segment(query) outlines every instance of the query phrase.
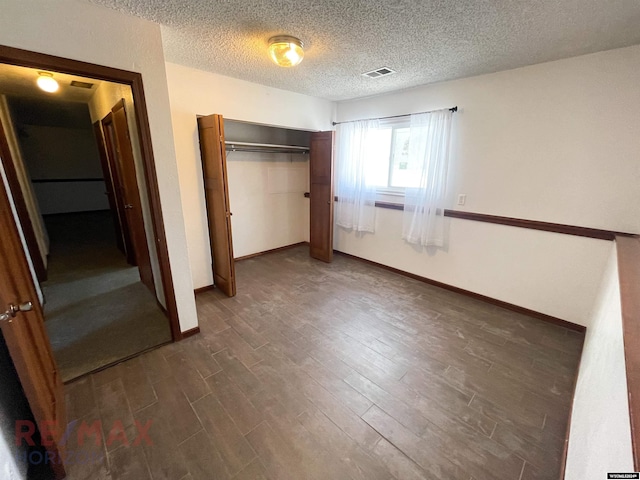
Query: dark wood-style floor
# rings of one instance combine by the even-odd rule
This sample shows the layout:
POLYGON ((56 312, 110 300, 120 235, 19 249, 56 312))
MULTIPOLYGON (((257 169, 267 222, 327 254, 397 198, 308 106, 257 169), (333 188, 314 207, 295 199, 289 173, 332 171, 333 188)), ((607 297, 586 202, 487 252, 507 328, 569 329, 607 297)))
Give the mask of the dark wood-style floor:
POLYGON ((522 480, 558 478, 572 388, 583 340, 583 335, 430 286, 339 255, 331 265, 309 259, 307 249, 301 247, 237 263, 238 296, 227 299, 214 290, 197 297, 201 334, 158 349, 67 386, 69 420, 92 422, 100 419, 106 431, 119 419, 132 443, 128 446, 118 442, 97 447, 92 441, 78 447, 76 435, 71 435, 68 449, 95 454, 98 460, 70 465, 70 479, 295 479, 429 479, 522 480), (135 445, 136 421, 145 426, 150 421, 149 437, 154 445, 135 445))

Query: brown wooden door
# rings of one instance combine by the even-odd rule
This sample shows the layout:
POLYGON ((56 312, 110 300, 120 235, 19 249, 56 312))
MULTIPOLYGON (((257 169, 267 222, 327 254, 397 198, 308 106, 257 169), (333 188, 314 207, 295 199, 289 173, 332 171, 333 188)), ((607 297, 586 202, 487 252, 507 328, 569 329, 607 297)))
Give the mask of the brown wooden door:
POLYGON ((131 142, 124 104, 124 99, 112 108, 111 118, 116 141, 117 161, 122 188, 121 193, 126 220, 135 255, 135 261, 140 273, 141 280, 155 296, 155 289, 149 251, 142 213, 141 200, 137 180, 133 150, 131 142))
POLYGON ((236 296, 235 268, 233 250, 231 223, 231 214, 229 202, 226 157, 226 153, 224 141, 224 124, 222 115, 212 115, 198 118, 198 123, 205 192, 205 197, 209 228, 214 284, 228 296, 236 296))
POLYGON ((126 251, 122 228, 122 221, 119 214, 116 193, 116 189, 114 179, 109 164, 109 160, 102 129, 101 122, 98 121, 93 124, 94 133, 101 163, 105 185, 105 193, 108 199, 110 210, 112 214, 116 239, 116 245, 121 252, 126 255, 126 251))
POLYGON ((44 437, 42 443, 55 461, 52 465, 56 479, 64 479, 65 469, 61 462, 64 458, 64 446, 57 443, 66 426, 65 401, 63 386, 45 329, 43 315, 34 284, 12 212, 4 183, 0 180, 0 230, 1 234, 0 249, 0 313, 10 310, 11 306, 31 302, 33 306, 32 310, 19 312, 14 317, 7 319, 0 319, 0 327, 35 419, 43 432, 48 424, 54 435, 44 437))
POLYGON ((333 206, 334 202, 333 183, 333 165, 334 131, 312 133, 310 147, 310 256, 326 262, 331 262, 333 257, 333 206))
POLYGON ((107 155, 108 167, 112 181, 115 207, 121 232, 124 251, 127 261, 131 265, 137 265, 135 250, 125 210, 125 198, 123 182, 121 176, 118 155, 118 147, 112 113, 110 113, 101 121, 105 150, 107 155))
MULTIPOLYGON (((45 281, 47 278, 47 271, 38 243, 35 232, 20 183, 16 167, 14 163, 17 160, 13 157, 11 148, 2 122, 0 119, 0 158, 4 159, 4 168, 8 183, 12 191, 12 195, 17 214, 22 226, 23 233, 35 272, 39 281, 45 281)), ((6 126, 7 129, 14 128, 11 126, 6 126)))

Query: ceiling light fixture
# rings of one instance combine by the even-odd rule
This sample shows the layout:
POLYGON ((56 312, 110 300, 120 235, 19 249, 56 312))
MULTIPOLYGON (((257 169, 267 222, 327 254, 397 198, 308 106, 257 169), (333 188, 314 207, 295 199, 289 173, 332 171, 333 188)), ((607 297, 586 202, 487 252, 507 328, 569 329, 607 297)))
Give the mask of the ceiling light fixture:
POLYGON ((279 35, 269 39, 269 53, 274 63, 282 67, 291 67, 299 64, 302 60, 304 56, 303 43, 298 38, 286 35, 279 35))
POLYGON ((59 85, 57 81, 53 77, 53 73, 43 72, 38 72, 39 76, 37 80, 37 84, 43 91, 51 93, 55 92, 59 89, 59 85))

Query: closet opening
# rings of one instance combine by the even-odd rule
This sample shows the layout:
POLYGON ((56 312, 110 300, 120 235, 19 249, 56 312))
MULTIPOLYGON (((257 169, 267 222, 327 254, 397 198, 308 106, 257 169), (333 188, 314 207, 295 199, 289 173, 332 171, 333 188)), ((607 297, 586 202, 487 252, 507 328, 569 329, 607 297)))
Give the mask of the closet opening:
POLYGON ((224 119, 219 115, 198 117, 199 135, 203 169, 203 202, 206 206, 206 220, 209 226, 214 284, 222 287, 223 292, 232 297, 236 288, 226 288, 230 281, 235 282, 234 261, 247 259, 264 253, 309 243, 311 256, 330 262, 330 253, 323 258, 315 255, 319 248, 332 253, 332 220, 333 202, 332 175, 333 132, 317 132, 265 125, 236 120, 224 119), (323 181, 322 189, 316 189, 318 177, 323 181), (318 243, 318 231, 323 241, 318 243))

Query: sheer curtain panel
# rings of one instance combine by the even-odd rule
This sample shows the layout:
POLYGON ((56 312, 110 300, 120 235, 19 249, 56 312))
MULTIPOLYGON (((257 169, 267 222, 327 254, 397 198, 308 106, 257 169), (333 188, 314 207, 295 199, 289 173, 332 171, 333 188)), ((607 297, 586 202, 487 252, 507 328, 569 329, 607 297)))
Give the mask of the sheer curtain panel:
POLYGON ((416 245, 442 247, 444 242, 444 214, 447 174, 449 159, 451 123, 453 113, 447 109, 431 112, 411 115, 409 147, 409 161, 418 163, 422 165, 419 187, 413 188, 406 188, 404 210, 402 238, 408 242, 416 245))
POLYGON ((376 189, 367 175, 368 162, 372 155, 371 148, 376 144, 372 140, 380 123, 376 120, 364 120, 341 124, 337 126, 336 139, 337 152, 336 159, 336 194, 338 198, 335 212, 337 225, 357 231, 374 232, 375 218, 375 205, 376 189))

